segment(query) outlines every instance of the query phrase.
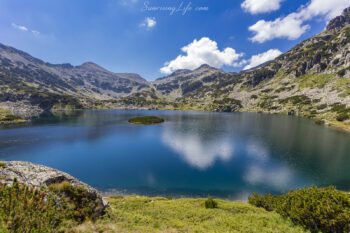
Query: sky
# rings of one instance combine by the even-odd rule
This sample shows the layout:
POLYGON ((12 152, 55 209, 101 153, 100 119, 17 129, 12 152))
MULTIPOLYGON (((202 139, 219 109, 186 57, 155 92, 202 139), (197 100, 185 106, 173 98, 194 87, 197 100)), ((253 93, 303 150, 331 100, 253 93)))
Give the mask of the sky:
POLYGON ((50 63, 69 63, 76 65, 91 61, 111 71, 137 73, 149 81, 166 75, 178 69, 194 69, 204 63, 229 71, 238 71, 251 68, 274 58, 287 51, 300 42, 322 31, 330 19, 340 14, 344 8, 350 6, 350 0, 88 0, 0 0, 0 43, 14 47, 50 63))

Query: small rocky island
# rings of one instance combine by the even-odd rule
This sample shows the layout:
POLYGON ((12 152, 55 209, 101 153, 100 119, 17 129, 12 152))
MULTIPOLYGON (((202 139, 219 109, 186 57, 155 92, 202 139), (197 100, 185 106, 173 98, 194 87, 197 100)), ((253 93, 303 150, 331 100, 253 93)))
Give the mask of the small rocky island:
POLYGON ((156 116, 145 116, 141 117, 137 117, 129 119, 128 122, 132 124, 146 124, 144 125, 156 124, 163 123, 165 120, 163 118, 156 116))

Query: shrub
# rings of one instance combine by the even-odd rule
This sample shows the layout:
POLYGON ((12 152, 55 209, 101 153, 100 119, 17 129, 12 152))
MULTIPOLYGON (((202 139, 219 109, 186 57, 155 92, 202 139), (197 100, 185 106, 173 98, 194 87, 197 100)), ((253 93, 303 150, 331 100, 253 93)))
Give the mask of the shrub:
POLYGON ((60 183, 56 183, 49 185, 49 190, 61 197, 66 204, 67 202, 67 213, 70 217, 79 222, 89 219, 96 219, 95 213, 96 203, 94 202, 95 196, 91 193, 89 193, 87 189, 83 187, 79 186, 72 186, 68 181, 64 181, 60 183))
POLYGON ((267 210, 268 211, 272 211, 275 209, 275 205, 278 200, 278 197, 276 197, 270 194, 266 195, 265 196, 254 193, 253 194, 249 196, 248 201, 251 204, 257 207, 263 208, 267 210))
POLYGON ((349 232, 350 228, 350 195, 346 193, 338 191, 333 187, 321 188, 313 187, 292 191, 280 196, 264 195, 260 195, 254 194, 249 197, 249 203, 258 207, 262 207, 269 211, 275 211, 286 218, 290 218, 294 223, 302 226, 312 232, 322 232, 331 233, 349 232))
POLYGON ((325 121, 321 119, 316 119, 315 122, 317 125, 324 125, 325 123, 325 121))
POLYGON ((280 100, 280 103, 284 104, 289 102, 295 105, 299 104, 303 105, 307 105, 311 104, 311 99, 308 97, 304 95, 295 95, 297 96, 292 96, 285 99, 280 100))
POLYGON ((6 167, 6 163, 1 161, 0 162, 0 169, 5 168, 6 167))
POLYGON ((21 185, 14 181, 13 186, 0 185, 0 233, 2 229, 6 229, 10 232, 57 232, 57 230, 64 219, 65 213, 61 205, 56 205, 57 198, 53 195, 49 194, 37 189, 21 185))
POLYGON ((331 109, 331 111, 341 114, 342 113, 349 113, 350 111, 349 107, 348 109, 347 106, 345 104, 337 103, 333 105, 331 109))
POLYGON ((322 105, 318 105, 317 108, 318 110, 322 110, 328 107, 327 104, 320 104, 322 105))
POLYGON ((349 119, 349 115, 346 113, 339 113, 336 118, 336 120, 342 122, 349 119))
POLYGON ((343 69, 339 71, 338 70, 337 75, 341 77, 345 76, 346 72, 346 71, 347 70, 343 69))
POLYGON ((208 198, 205 202, 205 208, 210 209, 216 208, 218 207, 218 203, 213 199, 212 198, 208 198))

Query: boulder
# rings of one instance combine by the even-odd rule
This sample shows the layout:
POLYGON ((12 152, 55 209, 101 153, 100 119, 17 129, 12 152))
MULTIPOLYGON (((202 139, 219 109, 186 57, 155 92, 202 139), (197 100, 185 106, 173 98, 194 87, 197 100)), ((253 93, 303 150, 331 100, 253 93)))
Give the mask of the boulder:
POLYGON ((0 184, 7 185, 12 185, 12 184, 16 178, 18 183, 37 188, 47 187, 50 185, 65 182, 67 182, 74 187, 84 188, 89 195, 90 201, 94 203, 95 209, 95 215, 102 215, 104 211, 107 206, 107 203, 99 193, 97 190, 86 184, 78 180, 72 176, 68 174, 46 166, 35 164, 29 162, 15 161, 11 161, 9 162, 5 162, 0 168, 0 184))

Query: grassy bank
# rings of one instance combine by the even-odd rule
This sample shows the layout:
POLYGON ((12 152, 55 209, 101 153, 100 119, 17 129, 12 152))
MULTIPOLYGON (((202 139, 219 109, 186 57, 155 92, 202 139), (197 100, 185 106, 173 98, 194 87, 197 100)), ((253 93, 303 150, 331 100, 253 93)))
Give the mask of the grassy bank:
MULTIPOLYGON (((122 196, 108 197, 109 207, 101 212, 95 198, 83 187, 71 185, 65 181, 40 188, 31 188, 14 181, 13 185, 0 185, 0 233, 21 232, 36 232, 101 233, 123 232, 127 233, 160 232, 166 233, 185 232, 230 232, 271 233, 332 232, 336 233, 349 232, 350 228, 350 196, 347 192, 338 191, 334 187, 320 188, 313 187, 295 190, 282 195, 267 195, 251 194, 248 203, 218 199, 192 198, 174 198, 135 196, 122 196)), ((0 169, 4 169, 5 163, 0 163, 0 169)))
POLYGON ((111 197, 108 199, 110 207, 105 217, 96 221, 95 223, 89 222, 67 229, 67 232, 81 233, 90 232, 192 232, 248 232, 255 233, 274 232, 278 233, 282 232, 286 233, 291 232, 307 232, 300 227, 293 225, 290 221, 283 218, 275 212, 269 212, 261 208, 258 208, 246 203, 222 200, 216 200, 218 204, 217 208, 209 209, 205 208, 205 199, 197 198, 165 199, 167 198, 155 198, 136 196, 128 196, 124 197, 111 197))
POLYGON ((24 121, 27 121, 18 116, 13 115, 9 110, 3 109, 0 108, 0 125, 14 124, 26 122, 24 121))

